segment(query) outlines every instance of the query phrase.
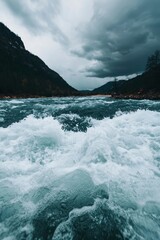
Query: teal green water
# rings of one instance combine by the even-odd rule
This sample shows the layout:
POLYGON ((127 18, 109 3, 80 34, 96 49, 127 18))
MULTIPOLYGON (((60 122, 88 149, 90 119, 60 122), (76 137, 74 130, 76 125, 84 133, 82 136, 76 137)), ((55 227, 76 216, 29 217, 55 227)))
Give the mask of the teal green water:
POLYGON ((7 240, 14 240, 21 239, 34 240, 38 239, 45 240, 49 239, 58 240, 119 240, 123 239, 132 240, 160 240, 160 193, 159 189, 160 183, 160 102, 147 100, 138 101, 134 100, 116 100, 104 97, 94 97, 72 98, 57 98, 0 100, 0 239, 7 240))

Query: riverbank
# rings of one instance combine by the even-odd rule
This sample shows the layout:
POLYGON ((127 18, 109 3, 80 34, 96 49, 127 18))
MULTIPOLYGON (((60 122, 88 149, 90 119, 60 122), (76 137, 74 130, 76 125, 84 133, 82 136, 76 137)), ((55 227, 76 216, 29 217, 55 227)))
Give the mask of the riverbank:
POLYGON ((103 97, 119 99, 129 99, 142 100, 146 99, 151 100, 160 100, 160 93, 156 93, 158 94, 115 94, 111 95, 105 94, 93 94, 95 95, 87 94, 74 95, 66 96, 68 95, 56 96, 49 96, 31 95, 0 95, 0 99, 19 99, 36 98, 40 98, 63 97, 89 97, 87 96, 96 97, 103 97))
POLYGON ((118 94, 112 95, 112 98, 121 99, 129 99, 142 100, 146 99, 151 100, 160 100, 160 93, 156 93, 152 94, 148 93, 150 94, 118 94))
POLYGON ((0 99, 20 99, 35 98, 44 98, 59 97, 78 97, 82 95, 58 95, 50 96, 36 95, 27 95, 23 94, 25 95, 21 94, 23 95, 0 95, 0 99))

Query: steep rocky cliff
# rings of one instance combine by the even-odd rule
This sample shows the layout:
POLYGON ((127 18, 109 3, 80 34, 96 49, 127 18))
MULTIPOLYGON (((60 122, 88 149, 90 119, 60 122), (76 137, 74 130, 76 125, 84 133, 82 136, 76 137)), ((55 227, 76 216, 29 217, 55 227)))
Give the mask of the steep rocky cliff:
POLYGON ((49 68, 41 59, 27 51, 20 37, 19 37, 14 33, 9 30, 3 23, 0 23, 0 96, 20 96, 24 97, 33 96, 65 96, 78 94, 78 91, 73 88, 57 73, 49 68))

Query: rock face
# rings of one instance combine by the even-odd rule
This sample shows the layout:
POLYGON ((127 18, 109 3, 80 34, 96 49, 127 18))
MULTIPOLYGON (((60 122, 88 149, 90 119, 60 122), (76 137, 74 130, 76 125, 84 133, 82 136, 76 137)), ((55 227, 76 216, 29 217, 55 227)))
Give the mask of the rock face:
POLYGON ((143 73, 143 74, 131 79, 127 81, 124 80, 116 81, 109 82, 102 86, 98 88, 93 90, 94 95, 95 94, 111 94, 116 97, 119 98, 127 98, 142 99, 146 98, 151 99, 160 99, 160 64, 155 67, 155 68, 143 73))
POLYGON ((75 95, 79 92, 73 88, 57 73, 49 68, 41 59, 27 51, 20 37, 19 37, 8 29, 3 23, 0 23, 0 96, 20 96, 24 97, 35 96, 62 96, 75 95))

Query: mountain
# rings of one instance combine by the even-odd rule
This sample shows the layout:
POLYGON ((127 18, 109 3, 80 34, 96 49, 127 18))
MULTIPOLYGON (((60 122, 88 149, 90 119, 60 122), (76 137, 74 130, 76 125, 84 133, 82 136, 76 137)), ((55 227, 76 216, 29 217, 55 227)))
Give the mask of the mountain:
POLYGON ((152 69, 151 69, 136 77, 129 80, 112 81, 107 83, 100 87, 93 90, 92 93, 95 94, 110 94, 118 98, 137 98, 141 99, 145 98, 154 99, 160 99, 160 64, 157 65, 157 66, 152 69))
POLYGON ((59 74, 52 70, 38 57, 26 50, 21 38, 11 31, 2 23, 0 23, 0 96, 15 96, 19 97, 40 96, 62 96, 77 95, 78 91, 70 86, 59 74))
POLYGON ((100 87, 97 88, 92 91, 93 94, 112 94, 116 91, 117 87, 118 84, 118 88, 119 87, 124 84, 125 80, 119 80, 121 81, 116 82, 118 81, 112 81, 108 82, 100 87))

